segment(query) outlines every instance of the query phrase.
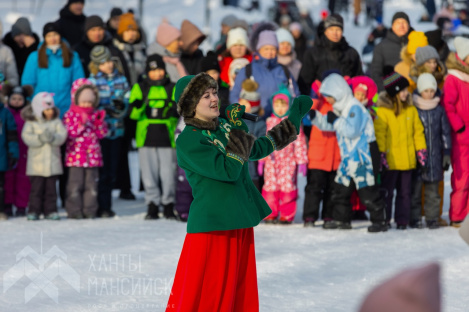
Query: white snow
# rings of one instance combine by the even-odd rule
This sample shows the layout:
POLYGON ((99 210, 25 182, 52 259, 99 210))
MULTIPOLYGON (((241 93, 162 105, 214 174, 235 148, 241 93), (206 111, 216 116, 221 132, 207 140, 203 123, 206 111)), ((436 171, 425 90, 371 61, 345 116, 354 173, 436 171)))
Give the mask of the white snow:
MULTIPOLYGON (((110 220, 67 220, 63 209, 59 213, 65 218, 58 222, 48 221, 29 222, 22 218, 14 218, 0 224, 1 242, 0 263, 0 311, 163 311, 168 298, 185 234, 185 224, 168 220, 143 221, 146 209, 143 200, 143 193, 139 192, 137 201, 123 201, 115 197, 114 208, 118 216, 110 220), (28 246, 37 253, 21 259, 22 250, 28 246), (34 286, 43 287, 46 291, 34 292, 34 286)), ((468 247, 459 237, 456 229, 449 227, 431 231, 427 229, 398 231, 394 229, 386 233, 370 234, 366 232, 367 222, 354 222, 352 231, 326 231, 319 227, 304 229, 301 222, 302 206, 304 194, 301 190, 298 202, 298 213, 293 226, 258 225, 255 229, 260 305, 260 311, 325 311, 330 312, 357 311, 365 295, 376 285, 403 269, 435 261, 442 265, 441 277, 443 312, 469 312, 469 258, 468 247)), ((143 22, 151 42, 162 16, 166 16, 177 26, 186 17, 201 27, 205 27, 203 16, 205 8, 202 1, 187 0, 181 1, 146 1, 143 22)), ((17 0, 13 1, 0 1, 0 15, 5 33, 18 16, 26 15, 30 17, 35 31, 41 35, 43 24, 58 17, 58 11, 66 1, 45 0, 41 9, 36 9, 42 1, 17 0)), ((218 39, 218 25, 224 14, 231 12, 252 22, 261 21, 272 0, 261 0, 262 12, 246 13, 241 10, 230 10, 220 6, 219 1, 210 0, 212 19, 210 26, 214 39, 218 39)), ((416 30, 434 29, 433 25, 416 23, 423 10, 418 1, 386 1, 384 21, 389 24, 392 14, 398 10, 405 10, 409 15, 416 30)), ((106 19, 111 6, 137 7, 137 0, 86 1, 85 11, 86 15, 99 14, 106 19)), ((371 27, 352 27, 352 17, 347 17, 344 36, 359 52, 371 27)), ((325 7, 325 1, 297 1, 313 9, 312 18, 318 21, 319 9, 325 7)), ((130 154, 134 189, 138 187, 138 160, 135 152, 130 154)), ((446 172, 444 218, 448 218, 450 183, 446 172)), ((305 179, 300 177, 300 190, 304 189, 305 179)), ((250 1, 240 1, 245 6, 250 1)))

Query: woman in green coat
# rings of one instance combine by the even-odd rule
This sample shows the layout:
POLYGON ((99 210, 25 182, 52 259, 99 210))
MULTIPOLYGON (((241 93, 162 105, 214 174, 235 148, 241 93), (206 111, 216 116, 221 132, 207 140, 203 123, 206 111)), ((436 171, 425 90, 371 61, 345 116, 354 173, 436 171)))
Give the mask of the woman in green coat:
POLYGON ((187 233, 166 311, 259 311, 253 227, 272 212, 250 179, 248 168, 248 161, 264 158, 276 150, 280 150, 296 139, 302 117, 311 109, 312 101, 307 95, 296 98, 290 112, 290 117, 269 131, 266 136, 256 138, 248 132, 248 128, 241 119, 245 108, 238 104, 231 104, 226 110, 227 119, 219 118, 219 110, 217 90, 217 82, 204 72, 194 76, 185 76, 177 82, 175 94, 178 110, 186 125, 176 142, 178 164, 185 171, 193 192, 194 199, 191 205, 187 227, 187 233))

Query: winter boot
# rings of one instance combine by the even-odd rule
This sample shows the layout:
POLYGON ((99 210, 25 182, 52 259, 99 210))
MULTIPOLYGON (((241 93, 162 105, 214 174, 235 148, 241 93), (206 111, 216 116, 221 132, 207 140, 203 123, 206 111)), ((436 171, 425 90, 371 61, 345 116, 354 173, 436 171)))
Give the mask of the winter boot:
POLYGON ((104 210, 100 212, 99 217, 104 218, 111 218, 115 216, 115 212, 111 209, 106 209, 108 210, 104 210))
POLYGON ((304 222, 304 227, 314 227, 315 225, 315 220, 312 218, 307 218, 304 222))
POLYGON ((26 208, 22 207, 17 207, 15 216, 18 217, 22 217, 26 216, 26 208))
POLYGON ((369 233, 384 232, 386 232, 388 229, 388 227, 386 223, 384 222, 374 222, 370 227, 369 225, 368 229, 367 229, 369 233))
POLYGON ((440 217, 439 216, 438 222, 440 227, 444 227, 448 226, 448 222, 444 219, 440 217))
POLYGON ((265 224, 277 224, 278 222, 279 221, 275 218, 265 218, 264 220, 265 224))
POLYGON ((163 204, 164 212, 164 217, 167 219, 176 220, 177 218, 175 214, 174 213, 174 204, 172 203, 164 205, 163 204))
POLYGON ((422 229, 423 227, 423 225, 421 221, 419 220, 412 220, 411 222, 410 220, 409 226, 410 228, 417 229, 422 229))
POLYGON ((352 216, 352 220, 363 220, 367 221, 368 220, 368 216, 366 215, 365 211, 353 211, 352 216))
POLYGON ((136 199, 135 195, 130 191, 132 190, 121 190, 119 197, 120 199, 127 200, 136 200, 136 199))
POLYGON ((401 230, 405 230, 407 229, 407 225, 405 224, 397 224, 396 229, 401 230))
POLYGON ((325 229, 339 229, 348 230, 352 229, 350 222, 334 221, 332 221, 327 223, 327 225, 326 227, 326 222, 323 227, 325 229))
POLYGON ((428 220, 430 221, 426 221, 426 226, 430 229, 438 229, 440 226, 438 220, 428 220))
POLYGON ((159 206, 156 205, 152 202, 150 202, 149 206, 148 204, 148 209, 146 217, 145 215, 145 220, 155 220, 159 218, 159 214, 158 216, 159 210, 159 206))
POLYGON ((4 212, 8 217, 12 217, 13 215, 13 213, 12 204, 5 204, 4 207, 4 212))
POLYGON ((60 217, 58 213, 57 212, 53 212, 51 213, 44 217, 46 218, 44 219, 56 221, 60 220, 60 217))
POLYGON ((27 218, 28 221, 35 221, 39 220, 39 218, 38 214, 34 213, 28 213, 27 218))

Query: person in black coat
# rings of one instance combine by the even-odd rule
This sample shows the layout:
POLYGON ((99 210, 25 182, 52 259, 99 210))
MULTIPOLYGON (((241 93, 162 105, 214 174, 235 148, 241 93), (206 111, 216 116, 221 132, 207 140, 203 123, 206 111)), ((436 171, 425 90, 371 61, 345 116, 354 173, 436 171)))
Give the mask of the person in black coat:
POLYGON ((12 50, 15 57, 16 65, 20 81, 26 61, 30 53, 37 50, 40 40, 37 34, 33 33, 28 19, 24 17, 20 17, 12 26, 11 31, 6 34, 2 40, 5 45, 9 46, 12 50))
POLYGON ((411 29, 409 22, 409 18, 405 12, 398 12, 393 16, 391 29, 388 30, 384 39, 377 45, 375 47, 373 51, 373 58, 370 67, 370 73, 371 77, 377 85, 379 91, 383 91, 384 89, 382 77, 384 76, 384 68, 387 66, 394 66, 401 61, 400 54, 401 50, 408 42, 408 34, 410 33, 411 29))
POLYGON ((201 72, 200 63, 204 56, 202 51, 199 48, 200 44, 205 40, 206 36, 202 33, 198 27, 187 20, 183 20, 181 27, 181 38, 182 44, 181 48, 182 52, 180 59, 186 70, 189 75, 195 75, 201 72))
POLYGON ((60 18, 54 23, 59 27, 62 38, 66 39, 70 46, 72 47, 83 39, 84 33, 84 26, 86 17, 83 13, 84 4, 85 0, 68 0, 67 4, 60 10, 60 18))
POLYGON ((110 33, 113 38, 117 38, 117 29, 120 21, 120 17, 123 13, 122 9, 117 7, 115 7, 111 9, 110 13, 110 17, 108 21, 106 23, 106 30, 110 33))
POLYGON ((318 26, 318 35, 315 46, 306 51, 303 60, 303 65, 300 72, 298 84, 300 89, 301 94, 310 95, 312 83, 317 79, 321 78, 325 72, 332 70, 337 70, 341 72, 343 76, 347 76, 351 77, 363 75, 362 63, 358 52, 348 44, 342 34, 343 28, 343 20, 341 16, 337 14, 333 14, 326 18, 323 24, 318 26))
POLYGON ((121 67, 128 81, 130 81, 130 74, 124 55, 113 45, 111 36, 105 29, 105 25, 100 16, 92 15, 87 18, 85 22, 85 36, 78 44, 74 46, 74 50, 79 54, 86 78, 90 76, 90 72, 88 67, 90 63, 90 53, 94 46, 99 45, 106 46, 110 51, 113 57, 113 60, 117 62, 117 66, 121 67))

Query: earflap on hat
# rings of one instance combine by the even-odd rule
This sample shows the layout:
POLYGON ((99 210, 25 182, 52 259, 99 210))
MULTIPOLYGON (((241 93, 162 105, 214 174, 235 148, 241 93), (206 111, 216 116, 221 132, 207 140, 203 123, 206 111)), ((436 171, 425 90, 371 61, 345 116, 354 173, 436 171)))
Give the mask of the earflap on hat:
POLYGON ((34 97, 31 104, 33 112, 37 119, 43 119, 42 114, 44 110, 55 107, 54 101, 52 93, 44 92, 38 92, 34 97))

